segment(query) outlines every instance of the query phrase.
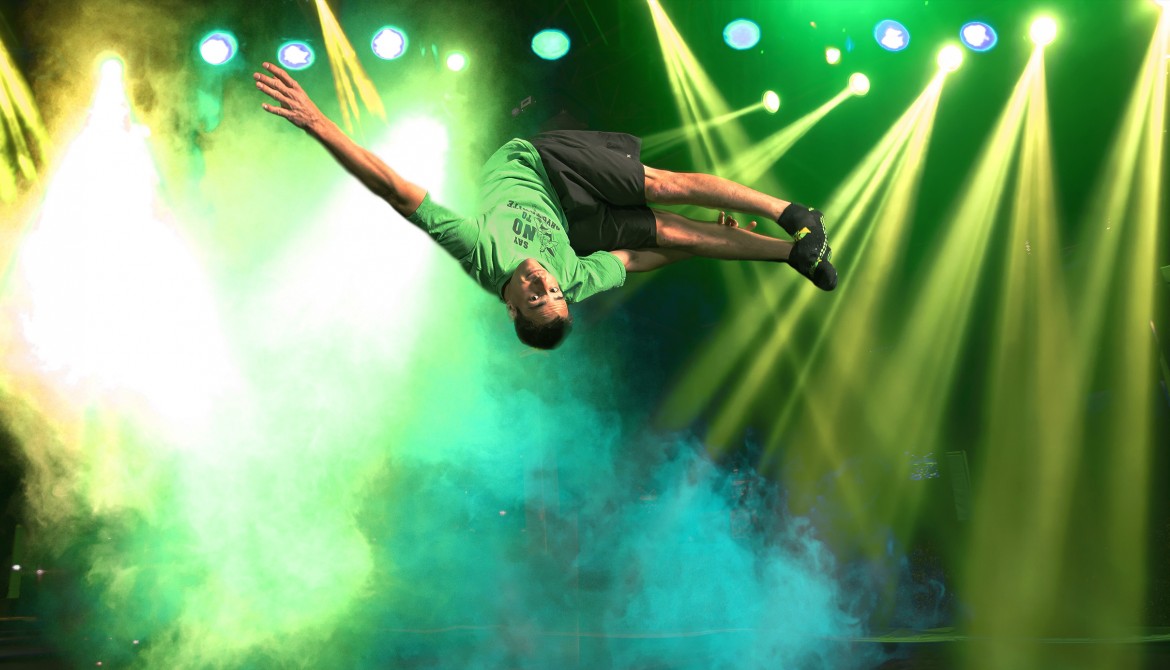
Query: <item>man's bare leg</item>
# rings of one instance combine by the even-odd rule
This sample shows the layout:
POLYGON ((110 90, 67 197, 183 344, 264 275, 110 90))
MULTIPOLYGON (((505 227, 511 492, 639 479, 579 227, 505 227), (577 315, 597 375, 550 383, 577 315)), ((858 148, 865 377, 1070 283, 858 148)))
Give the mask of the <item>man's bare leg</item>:
POLYGON ((687 225, 674 221, 667 225, 667 244, 690 245, 702 242, 707 251, 693 253, 719 258, 737 258, 745 260, 786 260, 800 273, 825 290, 832 290, 836 285, 836 272, 829 262, 831 250, 828 246, 821 212, 771 196, 719 176, 696 173, 677 173, 644 166, 647 202, 662 204, 686 204, 744 212, 773 219, 791 236, 796 244, 782 250, 771 243, 780 241, 760 235, 718 234, 696 237, 698 233, 687 225), (766 253, 766 257, 744 255, 766 253), (757 238, 773 241, 763 244, 757 238))
POLYGON ((706 174, 672 172, 644 166, 646 178, 646 193, 648 202, 658 204, 685 204, 746 213, 767 218, 774 221, 778 220, 791 203, 718 176, 706 174))
POLYGON ((681 250, 695 256, 729 260, 749 260, 786 261, 794 245, 790 242, 750 231, 746 229, 725 225, 712 226, 708 223, 693 220, 676 213, 653 209, 656 221, 656 241, 660 248, 681 250))
POLYGON ((792 261, 793 252, 800 254, 799 246, 815 243, 811 235, 794 243, 753 232, 747 229, 727 225, 715 226, 690 219, 676 213, 658 210, 653 210, 656 222, 656 242, 661 249, 671 251, 680 250, 694 256, 731 260, 762 260, 788 263, 822 290, 831 291, 837 286, 836 269, 826 260, 809 265, 806 273, 792 261))

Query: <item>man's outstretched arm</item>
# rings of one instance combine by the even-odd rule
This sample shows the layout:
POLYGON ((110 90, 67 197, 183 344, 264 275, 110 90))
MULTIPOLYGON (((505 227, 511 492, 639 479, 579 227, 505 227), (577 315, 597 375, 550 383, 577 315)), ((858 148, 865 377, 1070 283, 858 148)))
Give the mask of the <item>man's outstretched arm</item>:
POLYGON ((284 70, 270 62, 262 65, 272 76, 254 73, 258 88, 277 102, 279 106, 264 103, 263 110, 284 118, 305 131, 324 146, 342 166, 374 193, 385 200, 402 216, 407 217, 416 211, 426 195, 426 189, 405 179, 374 154, 357 144, 320 111, 300 85, 284 70))

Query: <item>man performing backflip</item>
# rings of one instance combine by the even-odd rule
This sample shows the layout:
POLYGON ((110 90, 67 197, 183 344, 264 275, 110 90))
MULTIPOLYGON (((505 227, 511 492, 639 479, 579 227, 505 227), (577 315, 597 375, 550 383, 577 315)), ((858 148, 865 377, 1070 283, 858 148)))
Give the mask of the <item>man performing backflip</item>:
POLYGON ((552 349, 562 341, 572 323, 568 305, 624 283, 627 272, 646 272, 689 257, 786 262, 821 289, 833 290, 837 282, 820 212, 773 197, 714 175, 670 172, 645 166, 640 161, 640 139, 626 134, 582 131, 545 132, 529 141, 513 138, 489 158, 481 173, 481 215, 464 218, 433 202, 424 188, 403 178, 374 154, 355 143, 319 110, 299 84, 283 69, 264 62, 268 74, 254 73, 255 85, 279 105, 264 104, 262 109, 289 120, 322 144, 343 167, 410 221, 424 230, 462 265, 478 283, 505 303, 520 340, 533 347, 552 349), (795 240, 791 242, 755 233, 721 211, 717 226, 648 207, 648 203, 692 205, 752 214, 775 220, 795 240))

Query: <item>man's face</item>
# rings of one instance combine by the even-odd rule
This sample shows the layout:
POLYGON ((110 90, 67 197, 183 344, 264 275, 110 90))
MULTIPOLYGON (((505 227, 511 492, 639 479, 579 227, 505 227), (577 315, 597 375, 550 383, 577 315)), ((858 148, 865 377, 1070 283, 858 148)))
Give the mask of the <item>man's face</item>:
POLYGON ((504 292, 504 296, 509 314, 513 320, 521 313, 530 320, 538 324, 547 323, 558 317, 567 317, 569 313, 568 304, 563 295, 558 281, 536 260, 529 258, 520 264, 514 272, 504 292))

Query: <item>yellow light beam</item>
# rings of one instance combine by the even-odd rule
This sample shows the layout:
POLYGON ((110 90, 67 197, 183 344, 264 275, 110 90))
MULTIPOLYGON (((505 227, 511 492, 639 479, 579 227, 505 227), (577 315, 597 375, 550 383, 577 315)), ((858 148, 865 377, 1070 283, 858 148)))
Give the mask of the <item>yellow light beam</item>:
MULTIPOLYGON (((785 334, 790 333, 794 324, 783 325, 771 315, 778 313, 785 315, 799 314, 814 295, 809 291, 799 291, 797 285, 780 292, 778 300, 769 301, 769 311, 741 309, 716 333, 711 343, 688 366, 682 377, 672 388, 659 413, 660 420, 671 425, 677 425, 693 419, 714 399, 719 388, 737 368, 741 357, 728 355, 728 351, 736 351, 757 341, 766 328, 776 329, 785 334)), ((859 198, 872 197, 879 186, 871 177, 892 160, 909 135, 908 120, 916 117, 918 106, 913 104, 899 122, 875 147, 847 179, 844 184, 830 200, 828 212, 847 212, 846 218, 834 227, 834 243, 848 245, 851 232, 855 229, 865 207, 854 207, 859 198)), ((753 362, 752 369, 769 369, 753 362)))
MULTIPOLYGON (((680 35, 657 0, 647 0, 665 62, 672 90, 686 133, 692 168, 698 171, 724 174, 724 156, 737 155, 748 150, 751 144, 741 124, 734 120, 717 125, 704 125, 702 120, 723 117, 733 112, 728 104, 680 35)), ((773 286, 771 267, 754 264, 739 266, 735 264, 720 264, 720 270, 732 296, 751 296, 752 307, 759 309, 755 293, 748 287, 759 287, 770 303, 777 303, 781 295, 773 286)), ((757 183, 747 185, 767 193, 779 194, 784 192, 768 175, 757 183)), ((702 219, 704 215, 683 210, 684 214, 702 219)), ((761 232, 775 223, 762 222, 761 232)))
POLYGON ((1109 598, 1102 601, 1102 619, 1119 627, 1142 623, 1146 580, 1150 468, 1153 445, 1151 402, 1155 364, 1153 344, 1144 327, 1155 311, 1159 227, 1164 227, 1161 208, 1165 143, 1167 55, 1170 44, 1170 13, 1162 12, 1139 82, 1150 89, 1146 110, 1134 109, 1131 113, 1145 117, 1132 209, 1119 233, 1124 235, 1113 264, 1121 269, 1118 284, 1110 295, 1125 296, 1118 306, 1109 337, 1101 343, 1109 348, 1113 377, 1110 384, 1114 398, 1112 412, 1109 479, 1104 536, 1111 556, 1117 556, 1116 575, 1109 598))
MULTIPOLYGON (((869 222, 873 219, 871 209, 886 181, 874 176, 894 174, 899 157, 903 156, 915 129, 919 126, 925 112, 936 98, 938 92, 930 85, 910 106, 829 199, 826 211, 843 213, 841 219, 833 228, 834 243, 851 249, 855 246, 854 231, 860 231, 867 238, 877 230, 874 226, 862 226, 862 221, 869 222)), ((773 429, 780 429, 785 423, 798 404, 799 393, 790 395, 773 429)), ((863 254, 851 253, 845 257, 837 259, 841 270, 848 275, 861 265, 858 260, 863 254)), ((813 368, 808 364, 803 364, 793 388, 803 388, 813 368)), ((811 348, 803 351, 810 355, 809 364, 816 357, 823 342, 819 337, 811 348)), ((847 296, 853 289, 851 280, 838 289, 840 296, 847 296)), ((829 315, 833 314, 840 308, 837 300, 829 309, 829 315)))
POLYGON ((980 156, 973 175, 955 214, 944 222, 947 232, 923 279, 912 284, 919 292, 903 297, 913 307, 903 322, 908 326, 900 336, 892 355, 882 359, 881 379, 889 380, 885 392, 889 398, 906 398, 905 412, 890 412, 885 406, 869 408, 869 417, 891 434, 912 442, 933 438, 941 419, 971 316, 971 309, 987 257, 986 248, 991 238, 1011 164, 1018 145, 1031 84, 1039 73, 1039 62, 1033 60, 1026 69, 980 156))
MULTIPOLYGON (((662 154, 685 141, 698 130, 694 125, 685 125, 681 127, 652 134, 643 137, 642 146, 642 156, 647 157, 653 157, 662 154)), ((697 125, 704 128, 717 127, 750 113, 764 109, 764 104, 760 102, 739 110, 732 111, 714 118, 702 121, 697 125)))
MULTIPOLYGON (((873 204, 882 187, 888 183, 893 184, 892 190, 897 190, 897 175, 902 174, 908 160, 916 160, 920 169, 933 114, 941 89, 941 81, 928 87, 903 118, 905 125, 897 125, 887 137, 892 137, 885 158, 870 175, 860 199, 849 208, 849 213, 842 225, 848 232, 860 228, 859 221, 892 221, 890 228, 882 230, 882 239, 904 239, 898 232, 905 221, 907 211, 894 211, 883 208, 873 217, 873 204), (911 138, 917 138, 917 151, 908 151, 911 138)), ((710 440, 718 444, 738 428, 749 405, 748 399, 757 392, 766 378, 775 372, 776 361, 783 353, 798 319, 794 318, 782 323, 756 352, 754 364, 732 394, 723 403, 724 408, 712 423, 710 440)), ((864 290, 865 280, 851 281, 828 307, 830 317, 821 322, 827 328, 832 322, 832 317, 846 303, 853 304, 851 297, 854 285, 864 290)), ((795 358, 807 367, 820 348, 808 342, 797 348, 795 358)), ((866 258, 866 262, 853 264, 856 269, 864 268, 869 261, 864 245, 850 244, 852 258, 866 258)), ((875 227, 871 224, 863 234, 868 240, 875 227)), ((911 194, 915 188, 910 186, 902 192, 911 194)), ((918 176, 911 176, 908 181, 916 184, 918 176)), ((878 153, 887 148, 879 145, 878 153)))
POLYGON ((820 121, 845 100, 854 97, 850 90, 846 89, 807 115, 761 142, 756 143, 748 152, 739 155, 729 167, 728 178, 745 183, 754 183, 771 169, 780 158, 785 154, 820 121))
POLYGON ((979 451, 982 476, 976 495, 966 596, 983 608, 1010 596, 1018 605, 980 625, 986 634, 1012 638, 994 649, 995 664, 1010 666, 1042 664, 1037 644, 1028 638, 1040 633, 1040 622, 1049 623, 1068 575, 1051 569, 1063 556, 1077 472, 1080 461, 1083 368, 1072 354, 1071 318, 1062 274, 1048 108, 1042 48, 1033 52, 1038 74, 1031 83, 1006 252, 1006 267, 1001 285, 985 403, 988 409, 979 451), (1021 560, 1017 570, 1005 571, 992 567, 1003 546, 1012 546, 1021 560), (1015 492, 1011 497, 1002 494, 1006 489, 1015 492))
POLYGON ((35 157, 42 153, 48 142, 47 135, 35 103, 26 83, 14 64, 4 44, 0 41, 0 119, 3 131, 0 135, 0 154, 12 157, 12 162, 5 161, 0 168, 0 202, 10 202, 16 197, 18 184, 21 179, 32 181, 36 179, 35 157))
MULTIPOLYGON (((1026 69, 980 156, 968 189, 948 227, 941 248, 925 271, 925 278, 912 284, 920 289, 915 296, 907 286, 897 300, 912 306, 907 315, 897 315, 898 336, 887 356, 874 357, 875 365, 862 379, 882 379, 881 401, 870 396, 830 415, 818 414, 816 406, 810 410, 811 420, 821 425, 854 426, 868 447, 892 453, 911 445, 936 445, 955 374, 985 254, 1023 122, 1029 85, 1036 74, 1036 67, 1026 69)), ((915 492, 880 491, 880 498, 867 504, 857 524, 862 528, 874 520, 891 523, 897 514, 916 504, 915 492)), ((909 461, 903 462, 885 478, 908 480, 909 461)), ((769 436, 768 449, 779 442, 780 432, 769 436)), ((834 433, 822 429, 821 441, 834 433)), ((880 332, 881 324, 872 324, 873 331, 880 332)))
MULTIPOLYGON (((850 246, 857 261, 850 269, 851 285, 830 306, 809 346, 801 347, 799 355, 788 354, 798 371, 794 388, 803 388, 815 376, 818 388, 832 389, 831 393, 812 401, 800 393, 790 395, 767 437, 768 449, 774 448, 785 433, 792 429, 798 406, 806 408, 800 415, 807 431, 802 438, 817 447, 821 458, 819 472, 842 472, 838 488, 853 522, 862 525, 870 517, 865 496, 850 470, 841 471, 848 444, 871 444, 867 428, 853 420, 856 406, 874 402, 872 395, 872 351, 882 318, 883 304, 896 298, 888 288, 893 279, 891 270, 901 255, 908 237, 906 229, 911 221, 945 77, 937 76, 886 136, 895 140, 888 157, 871 173, 870 186, 853 207, 853 219, 867 221, 862 240, 850 246)), ((885 496, 896 496, 898 491, 888 491, 885 496)))
POLYGON ((316 5, 335 82, 345 126, 350 133, 354 131, 354 122, 360 120, 360 111, 357 103, 359 97, 369 111, 385 122, 386 118, 384 106, 372 82, 364 71, 352 46, 328 5, 327 0, 316 0, 316 5))

